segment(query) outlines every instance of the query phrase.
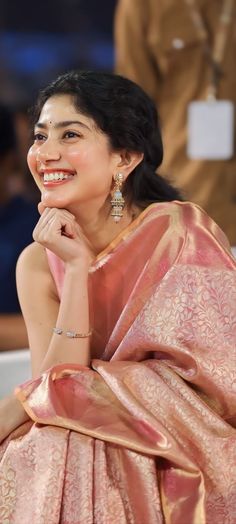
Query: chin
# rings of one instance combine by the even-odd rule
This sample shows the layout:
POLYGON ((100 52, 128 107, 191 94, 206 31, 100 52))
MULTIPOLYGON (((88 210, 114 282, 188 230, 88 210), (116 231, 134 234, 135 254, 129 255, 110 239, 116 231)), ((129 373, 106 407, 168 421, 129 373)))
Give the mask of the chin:
POLYGON ((57 208, 68 209, 71 203, 71 200, 67 198, 63 197, 59 197, 48 193, 42 193, 41 202, 47 207, 53 208, 57 208))

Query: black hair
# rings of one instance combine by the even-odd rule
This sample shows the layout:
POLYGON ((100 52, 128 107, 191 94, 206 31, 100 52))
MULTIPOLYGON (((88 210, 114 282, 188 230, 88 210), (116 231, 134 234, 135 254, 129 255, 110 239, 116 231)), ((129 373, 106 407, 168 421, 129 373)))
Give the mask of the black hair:
POLYGON ((95 121, 97 127, 108 136, 111 147, 115 150, 125 149, 131 152, 141 152, 145 156, 141 162, 128 177, 124 185, 123 191, 129 203, 133 203, 143 208, 155 202, 178 200, 182 199, 177 189, 171 186, 167 180, 156 173, 157 168, 161 165, 163 157, 163 148, 158 116, 155 105, 149 97, 138 85, 124 77, 110 73, 83 71, 71 71, 59 77, 44 89, 40 91, 38 99, 32 113, 34 124, 38 120, 42 107, 50 97, 58 95, 68 95, 72 97, 75 108, 95 121))

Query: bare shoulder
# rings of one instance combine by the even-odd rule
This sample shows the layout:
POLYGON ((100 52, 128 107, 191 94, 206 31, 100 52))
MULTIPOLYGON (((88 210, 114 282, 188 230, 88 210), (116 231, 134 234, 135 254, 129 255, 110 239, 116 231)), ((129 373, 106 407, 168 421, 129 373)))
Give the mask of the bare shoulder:
POLYGON ((56 298, 57 297, 57 293, 55 284, 51 274, 46 253, 45 248, 35 241, 24 249, 18 259, 16 270, 17 284, 18 290, 20 294, 21 283, 28 288, 30 286, 34 293, 33 287, 40 288, 42 285, 44 292, 46 291, 50 294, 56 298))
POLYGON ((17 264, 18 268, 23 269, 33 270, 33 271, 41 269, 42 270, 49 270, 48 266, 46 253, 44 248, 37 242, 33 242, 24 249, 21 254, 18 260, 17 264))

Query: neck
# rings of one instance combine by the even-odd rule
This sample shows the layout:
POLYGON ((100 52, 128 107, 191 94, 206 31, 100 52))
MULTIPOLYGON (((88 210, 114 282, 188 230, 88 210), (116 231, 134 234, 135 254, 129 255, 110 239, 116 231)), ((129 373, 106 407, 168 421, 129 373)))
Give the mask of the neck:
POLYGON ((129 209, 126 205, 123 211, 123 216, 117 224, 111 216, 111 207, 109 202, 106 202, 102 207, 98 205, 91 205, 89 209, 87 205, 81 205, 75 209, 67 209, 72 213, 73 213, 83 232, 90 243, 95 255, 96 255, 105 249, 115 237, 133 221, 140 212, 141 211, 136 208, 129 209))

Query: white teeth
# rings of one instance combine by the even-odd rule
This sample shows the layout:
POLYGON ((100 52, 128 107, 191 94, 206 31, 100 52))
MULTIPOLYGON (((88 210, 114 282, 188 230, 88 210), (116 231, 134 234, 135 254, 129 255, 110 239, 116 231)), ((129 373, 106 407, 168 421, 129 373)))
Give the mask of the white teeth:
POLYGON ((44 176, 44 181, 56 181, 71 178, 73 178, 73 176, 72 174, 68 174, 63 172, 56 172, 52 173, 44 173, 43 178, 44 176))

